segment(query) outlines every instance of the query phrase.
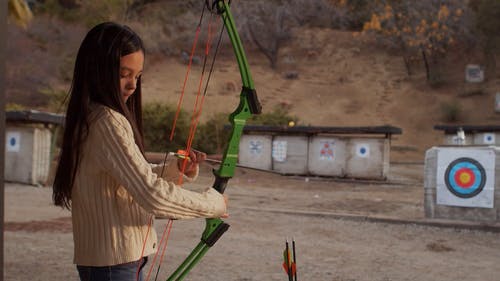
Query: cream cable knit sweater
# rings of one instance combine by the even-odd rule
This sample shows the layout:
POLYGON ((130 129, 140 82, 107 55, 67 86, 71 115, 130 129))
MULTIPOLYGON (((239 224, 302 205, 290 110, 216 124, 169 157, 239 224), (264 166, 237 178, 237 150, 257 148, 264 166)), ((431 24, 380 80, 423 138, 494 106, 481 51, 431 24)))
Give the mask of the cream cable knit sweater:
MULTIPOLYGON (((218 217, 225 213, 225 204, 222 195, 211 188, 202 193, 193 192, 175 185, 172 181, 176 181, 179 176, 176 159, 171 159, 166 167, 165 180, 160 178, 155 172, 163 167, 154 167, 146 161, 134 141, 132 128, 124 116, 106 107, 96 105, 91 115, 89 133, 83 147, 83 154, 76 177, 72 193, 72 217, 74 240, 74 263, 79 265, 94 266, 106 266, 135 261, 141 258, 141 252, 148 227, 148 221, 151 214, 159 216, 177 219, 203 217, 218 217)), ((156 251, 157 238, 153 228, 148 235, 144 255, 150 255, 156 251)))

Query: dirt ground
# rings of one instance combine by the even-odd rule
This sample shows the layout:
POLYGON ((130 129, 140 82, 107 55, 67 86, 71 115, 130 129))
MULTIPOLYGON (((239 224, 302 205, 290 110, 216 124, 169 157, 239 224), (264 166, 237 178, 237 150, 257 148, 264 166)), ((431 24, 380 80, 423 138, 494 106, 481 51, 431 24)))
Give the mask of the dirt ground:
MULTIPOLYGON (((282 269, 282 252, 287 238, 296 240, 298 271, 298 280, 346 281, 431 280, 471 280, 494 281, 500 276, 500 231, 488 231, 459 227, 452 227, 448 224, 424 225, 432 222, 424 218, 423 203, 423 164, 392 164, 388 182, 342 180, 325 178, 289 177, 239 168, 227 190, 230 200, 230 218, 225 220, 232 226, 185 280, 223 280, 242 281, 265 280, 288 280, 282 269)), ((72 241, 70 212, 51 206, 51 189, 6 183, 5 196, 5 280, 77 280, 77 274, 72 261, 72 241)), ((167 276, 198 241, 204 225, 204 220, 175 221, 158 280, 165 280, 167 276)), ((206 164, 197 182, 185 188, 199 189, 212 183, 210 167, 206 164)), ((160 234, 167 221, 157 219, 155 228, 160 234)))

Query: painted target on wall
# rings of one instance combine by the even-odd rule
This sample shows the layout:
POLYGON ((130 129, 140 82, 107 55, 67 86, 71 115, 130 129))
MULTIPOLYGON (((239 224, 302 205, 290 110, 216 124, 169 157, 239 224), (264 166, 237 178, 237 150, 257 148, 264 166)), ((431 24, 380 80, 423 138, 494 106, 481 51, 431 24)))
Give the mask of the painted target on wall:
POLYGON ((6 141, 5 143, 7 152, 19 152, 20 150, 21 140, 21 136, 20 132, 7 132, 6 135, 6 141))
POLYGON ((262 141, 258 140, 250 140, 249 145, 249 150, 251 155, 262 155, 263 145, 262 141))
POLYGON ((332 161, 334 160, 335 142, 336 141, 328 140, 320 140, 319 143, 319 160, 332 161))
POLYGON ((484 136, 483 140, 485 144, 495 144, 495 134, 493 133, 485 133, 484 136))
POLYGON ((461 198, 470 198, 475 196, 483 190, 486 180, 486 174, 483 166, 477 161, 471 158, 465 157, 457 159, 450 163, 445 173, 445 180, 446 186, 451 193, 461 198))
POLYGON ((454 206, 492 208, 494 195, 495 159, 495 155, 494 150, 481 148, 439 148, 437 156, 437 194, 436 199, 438 204, 454 206))
POLYGON ((362 158, 366 158, 370 156, 370 147, 368 144, 364 143, 359 143, 361 144, 356 144, 356 154, 357 156, 362 158))
POLYGON ((278 162, 285 162, 287 157, 287 141, 283 141, 273 140, 272 145, 272 159, 273 159, 278 162))

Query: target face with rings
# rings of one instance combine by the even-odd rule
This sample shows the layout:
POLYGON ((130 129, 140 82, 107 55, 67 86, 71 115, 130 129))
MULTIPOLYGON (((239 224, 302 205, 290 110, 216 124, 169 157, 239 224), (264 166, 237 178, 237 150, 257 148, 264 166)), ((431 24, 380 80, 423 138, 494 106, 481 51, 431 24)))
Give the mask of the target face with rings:
POLYGON ((464 158, 459 158, 451 162, 447 168, 445 174, 445 184, 449 191, 461 198, 470 198, 475 196, 483 190, 486 182, 486 175, 484 167, 477 161, 471 158, 463 157, 464 158))

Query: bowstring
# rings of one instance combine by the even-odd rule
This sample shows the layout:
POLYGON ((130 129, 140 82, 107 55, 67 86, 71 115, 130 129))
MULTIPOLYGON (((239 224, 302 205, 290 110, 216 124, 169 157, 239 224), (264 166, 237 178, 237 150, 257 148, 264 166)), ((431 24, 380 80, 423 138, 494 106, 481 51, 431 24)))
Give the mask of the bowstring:
MULTIPOLYGON (((205 10, 205 5, 203 5, 201 16, 195 32, 195 36, 191 50, 189 61, 184 80, 181 93, 173 123, 169 140, 172 141, 173 139, 175 129, 177 120, 179 115, 186 87, 192 64, 193 58, 196 48, 201 28, 205 10)), ((141 253, 141 258, 143 257, 147 241, 151 227, 152 227, 154 215, 151 215, 149 221, 147 231, 144 240, 141 253)), ((166 226, 162 236, 160 242, 162 241, 166 231, 169 235, 173 221, 169 219, 166 226)), ((154 263, 157 257, 159 250, 155 254, 153 261, 148 272, 146 281, 150 280, 149 279, 150 273, 155 264, 154 263)), ((163 178, 165 167, 167 161, 168 153, 166 153, 163 162, 163 166, 160 174, 160 178, 163 178)), ((140 262, 137 269, 136 277, 136 281, 139 281, 140 262)), ((158 277, 159 267, 157 273, 154 280, 158 277)))
MULTIPOLYGON (((186 148, 186 152, 188 153, 191 151, 192 145, 196 131, 200 118, 204 103, 206 94, 206 88, 203 95, 201 95, 204 77, 206 69, 207 62, 210 51, 210 47, 213 34, 212 33, 212 26, 213 14, 211 14, 210 20, 208 26, 208 32, 205 50, 204 61, 201 75, 199 81, 198 86, 197 95, 191 119, 190 131, 188 137, 186 148)), ((188 157, 183 159, 182 167, 178 182, 182 185, 183 179, 183 175, 188 161, 188 157)), ((213 64, 210 70, 214 69, 213 68, 213 64)), ((206 87, 209 85, 207 83, 206 87)), ((211 76, 211 73, 208 75, 211 76)))
MULTIPOLYGON (((201 88, 207 60, 209 54, 212 32, 210 25, 212 24, 210 20, 208 30, 208 39, 207 41, 205 55, 202 73, 202 77, 200 78, 196 101, 192 117, 189 136, 188 139, 186 151, 190 151, 192 146, 197 126, 198 125, 206 95, 207 95, 208 87, 213 71, 216 59, 222 40, 222 36, 225 28, 223 23, 220 31, 213 57, 210 65, 210 69, 208 75, 203 92, 201 103, 198 110, 196 110, 197 106, 196 105, 198 102, 201 91, 201 88)), ((184 171, 186 167, 188 158, 184 158, 182 165, 182 171, 184 171)), ((181 174, 178 181, 182 183, 183 177, 181 172, 181 174)), ((212 10, 211 19, 214 13, 212 10)))
MULTIPOLYGON (((214 53, 210 68, 202 95, 201 92, 205 72, 213 36, 212 27, 213 14, 212 12, 208 26, 208 32, 205 50, 204 61, 201 75, 198 86, 197 96, 191 119, 190 131, 187 142, 186 151, 189 154, 202 110, 210 79, 213 72, 216 57, 222 40, 222 36, 224 29, 224 24, 222 27, 214 53)), ((188 69, 183 84, 182 90, 172 128, 170 139, 172 141, 173 137, 183 98, 192 63, 193 58, 201 28, 202 21, 205 9, 205 4, 197 27, 194 41, 190 56, 190 60, 188 64, 188 69)), ((155 254, 154 259, 147 276, 146 281, 148 281, 153 267, 154 267, 157 257, 163 242, 163 246, 161 253, 158 266, 155 277, 155 281, 157 280, 162 262, 166 251, 168 241, 173 224, 173 220, 169 219, 166 225, 160 240, 159 250, 155 254)), ((187 166, 188 159, 187 157, 183 159, 182 166, 178 182, 178 186, 182 185, 183 179, 183 175, 187 166)), ((162 178, 168 154, 165 155, 163 167, 160 177, 162 178)), ((148 234, 151 227, 153 215, 151 216, 150 223, 148 226, 148 234)), ((141 256, 143 255, 145 244, 147 240, 147 234, 145 239, 141 256)), ((138 278, 139 269, 138 267, 137 278, 138 278)))
POLYGON ((199 22, 196 29, 195 36, 191 50, 188 65, 185 76, 181 92, 181 95, 179 99, 176 112, 171 130, 170 137, 170 141, 174 140, 173 139, 174 134, 178 117, 180 112, 187 83, 188 77, 189 79, 192 64, 194 55, 197 45, 197 43, 201 29, 203 19, 206 5, 203 5, 203 7, 199 22))

